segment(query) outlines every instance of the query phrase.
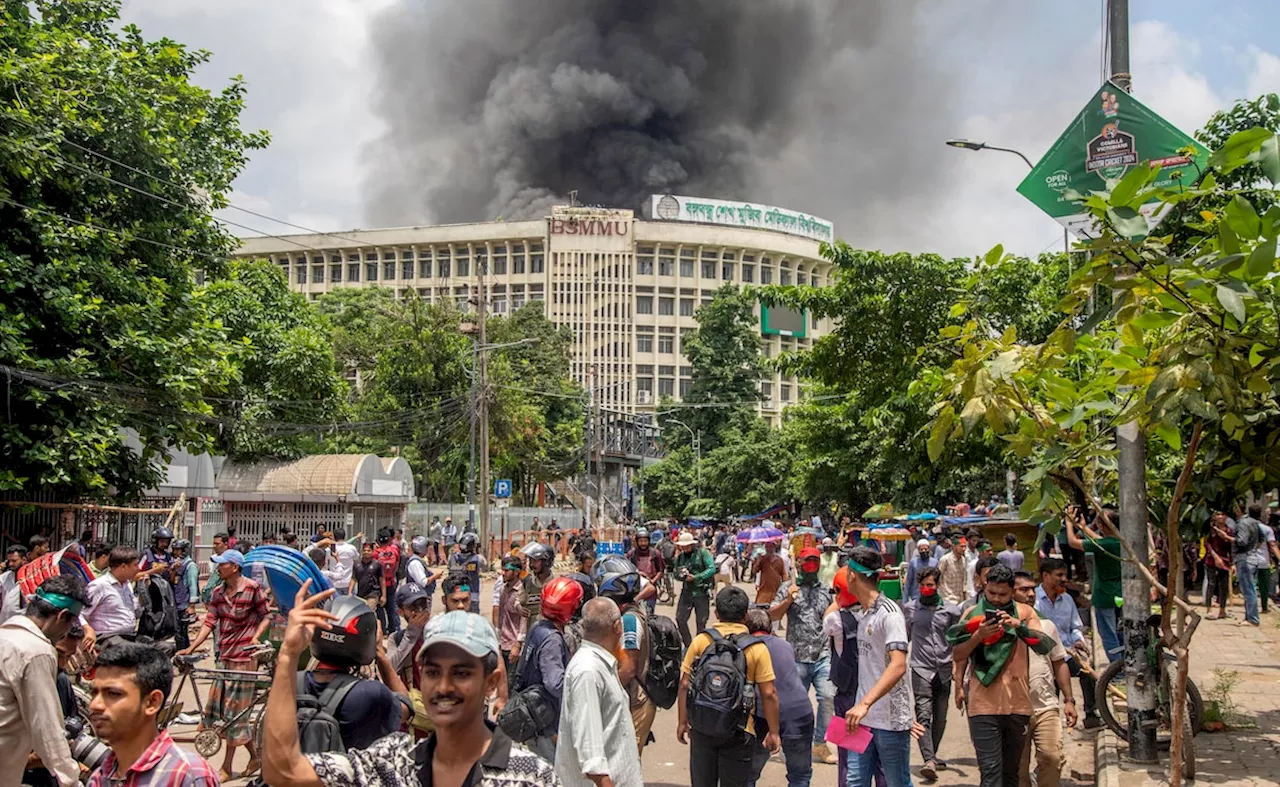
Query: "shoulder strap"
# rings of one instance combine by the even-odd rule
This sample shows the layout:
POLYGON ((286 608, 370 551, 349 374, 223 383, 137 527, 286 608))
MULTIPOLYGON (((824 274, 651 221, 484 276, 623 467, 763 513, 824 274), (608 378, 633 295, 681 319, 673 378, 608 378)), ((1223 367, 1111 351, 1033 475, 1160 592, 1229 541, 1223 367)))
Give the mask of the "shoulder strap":
POLYGON ((318 702, 322 711, 335 718, 342 703, 347 695, 360 681, 352 675, 339 673, 333 678, 321 693, 318 702))
POLYGON ((726 641, 719 631, 712 627, 707 627, 703 633, 707 634, 711 639, 713 644, 725 642, 726 641))

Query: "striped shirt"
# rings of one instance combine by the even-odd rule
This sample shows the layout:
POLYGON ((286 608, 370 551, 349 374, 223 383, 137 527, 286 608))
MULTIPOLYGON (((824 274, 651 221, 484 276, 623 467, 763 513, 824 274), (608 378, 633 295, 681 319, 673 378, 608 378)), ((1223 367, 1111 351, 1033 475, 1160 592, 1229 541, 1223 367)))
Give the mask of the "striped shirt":
POLYGON ((219 585, 213 592, 204 624, 216 630, 219 659, 225 660, 246 660, 251 658, 258 625, 269 615, 269 608, 265 594, 259 584, 251 579, 242 577, 240 589, 230 594, 226 584, 219 585))

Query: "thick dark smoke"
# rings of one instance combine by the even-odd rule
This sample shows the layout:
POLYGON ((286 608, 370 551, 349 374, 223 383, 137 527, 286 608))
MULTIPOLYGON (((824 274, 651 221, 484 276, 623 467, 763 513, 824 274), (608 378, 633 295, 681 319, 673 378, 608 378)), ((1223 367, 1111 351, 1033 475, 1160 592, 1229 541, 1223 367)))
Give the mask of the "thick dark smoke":
POLYGON ((844 221, 877 222, 869 203, 897 197, 927 178, 946 132, 948 80, 928 66, 918 30, 921 0, 401 0, 376 20, 372 44, 378 60, 377 112, 387 131, 369 151, 369 220, 383 225, 511 219, 541 215, 574 189, 584 203, 637 208, 650 193, 670 192, 777 203, 844 221))

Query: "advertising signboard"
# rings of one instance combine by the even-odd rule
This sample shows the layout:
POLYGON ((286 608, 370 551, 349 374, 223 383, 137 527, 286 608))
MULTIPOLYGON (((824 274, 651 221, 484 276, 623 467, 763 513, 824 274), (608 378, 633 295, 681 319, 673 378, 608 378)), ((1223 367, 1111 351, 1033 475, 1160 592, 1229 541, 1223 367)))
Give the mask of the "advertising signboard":
POLYGON ((650 215, 654 220, 691 222, 774 230, 815 240, 829 242, 834 240, 834 230, 831 222, 802 213, 769 206, 696 197, 669 195, 651 195, 650 215))

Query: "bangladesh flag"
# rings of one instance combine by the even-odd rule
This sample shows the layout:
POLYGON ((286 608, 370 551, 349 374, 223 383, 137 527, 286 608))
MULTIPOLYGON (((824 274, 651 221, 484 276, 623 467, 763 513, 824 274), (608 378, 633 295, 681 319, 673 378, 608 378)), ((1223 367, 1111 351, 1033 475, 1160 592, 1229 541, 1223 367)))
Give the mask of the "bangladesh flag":
MULTIPOLYGON (((1013 654, 1019 638, 1037 654, 1046 655, 1057 645, 1052 638, 1039 631, 1031 630, 1023 622, 1014 627, 1006 627, 1002 634, 985 640, 973 650, 969 658, 975 674, 984 686, 989 686, 995 681, 1013 654)), ((948 629, 947 634, 948 641, 954 646, 965 643, 974 636, 983 623, 988 611, 1003 611, 1016 618, 1017 612, 1015 603, 1003 608, 992 605, 983 596, 962 620, 948 629)))

